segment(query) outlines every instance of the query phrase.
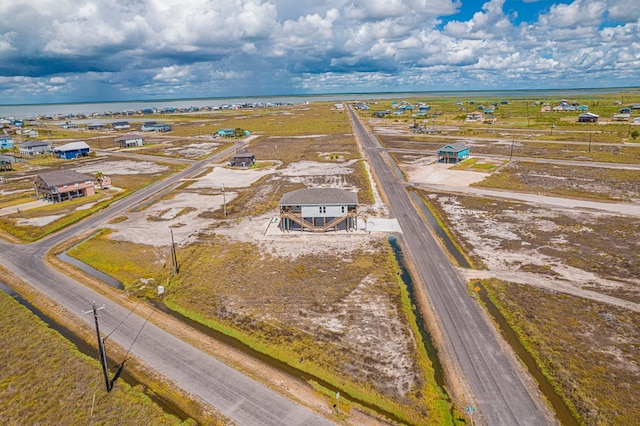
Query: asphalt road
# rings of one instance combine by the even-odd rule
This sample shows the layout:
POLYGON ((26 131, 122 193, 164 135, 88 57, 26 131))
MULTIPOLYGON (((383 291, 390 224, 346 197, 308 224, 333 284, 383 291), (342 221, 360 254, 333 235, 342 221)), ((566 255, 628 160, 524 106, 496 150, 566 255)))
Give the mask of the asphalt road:
POLYGON ((475 410, 474 420, 493 426, 534 425, 554 424, 554 417, 535 395, 531 394, 521 378, 522 369, 512 364, 512 359, 505 354, 496 337, 491 325, 486 322, 475 299, 471 298, 463 281, 417 211, 403 185, 392 171, 393 166, 385 162, 382 148, 374 135, 367 133, 355 112, 349 108, 354 133, 359 140, 366 154, 391 211, 396 217, 402 229, 406 255, 412 260, 419 276, 416 282, 422 285, 432 308, 439 320, 444 343, 454 355, 453 363, 459 368, 471 391, 475 410))
MULTIPOLYGON (((304 407, 300 406, 206 354, 198 350, 142 318, 134 313, 109 337, 108 342, 114 342, 126 349, 145 363, 171 379, 183 390, 198 397, 241 425, 328 425, 332 423, 304 407)), ((103 335, 114 330, 129 311, 94 291, 45 265, 43 261, 46 253, 53 246, 87 230, 99 228, 103 223, 152 197, 157 197, 174 186, 180 179, 197 173, 217 157, 222 157, 226 153, 221 153, 213 158, 197 163, 187 170, 151 185, 119 201, 110 207, 52 236, 32 244, 24 245, 15 245, 0 241, 0 263, 30 285, 73 313, 78 314, 78 321, 83 321, 93 327, 93 315, 82 315, 83 311, 90 310, 94 301, 99 306, 106 306, 100 313, 100 325, 103 335)), ((239 148, 234 145, 227 153, 239 148)))

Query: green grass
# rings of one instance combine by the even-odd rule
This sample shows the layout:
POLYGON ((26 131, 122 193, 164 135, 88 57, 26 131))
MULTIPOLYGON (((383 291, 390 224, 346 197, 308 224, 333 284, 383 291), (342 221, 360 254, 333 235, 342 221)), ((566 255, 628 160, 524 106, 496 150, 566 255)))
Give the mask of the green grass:
POLYGON ((5 349, 0 352, 0 362, 3 366, 0 370, 0 423, 7 424, 140 424, 167 425, 196 424, 192 421, 182 422, 178 418, 164 413, 142 390, 140 386, 132 387, 120 379, 115 385, 111 393, 106 393, 98 361, 78 352, 76 348, 56 332, 48 328, 43 322, 12 298, 0 291, 0 345, 5 349))

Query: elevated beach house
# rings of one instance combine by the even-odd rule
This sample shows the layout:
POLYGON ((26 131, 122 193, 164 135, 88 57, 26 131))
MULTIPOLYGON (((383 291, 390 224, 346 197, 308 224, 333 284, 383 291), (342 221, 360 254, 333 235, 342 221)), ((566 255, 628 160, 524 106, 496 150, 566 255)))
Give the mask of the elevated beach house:
POLYGON ((53 148, 53 152, 57 157, 68 160, 87 156, 91 150, 89 146, 86 142, 80 141, 78 142, 73 142, 57 147, 53 148))
POLYGON ((357 229, 357 213, 358 200, 356 192, 333 188, 306 188, 297 190, 284 194, 278 204, 280 212, 280 229, 284 232, 296 231, 323 232, 343 230, 350 231, 357 229))
POLYGON ((469 156, 469 147, 462 142, 456 142, 451 144, 446 145, 439 149, 437 153, 438 163, 453 164, 466 160, 469 156))
POLYGON ((43 199, 54 202, 58 202, 95 194, 94 183, 94 178, 90 176, 70 170, 57 170, 38 174, 34 181, 34 186, 36 198, 43 199))
POLYGON ((29 140, 18 145, 19 153, 24 156, 33 156, 37 155, 51 152, 51 145, 47 141, 39 140, 29 140))

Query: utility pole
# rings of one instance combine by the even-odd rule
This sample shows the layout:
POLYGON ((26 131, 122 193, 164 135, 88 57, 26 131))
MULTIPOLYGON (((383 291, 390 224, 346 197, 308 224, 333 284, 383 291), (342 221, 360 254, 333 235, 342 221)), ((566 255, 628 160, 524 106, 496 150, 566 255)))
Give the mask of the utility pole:
POLYGON ((98 319, 98 311, 104 309, 104 305, 101 307, 96 307, 95 300, 92 307, 92 311, 84 311, 81 313, 85 314, 93 312, 95 323, 98 343, 99 353, 99 358, 103 372, 107 392, 111 391, 113 386, 113 382, 109 380, 109 375, 108 370, 107 359, 105 350, 104 346, 104 342, 100 334, 98 319))
POLYGON ((515 140, 513 138, 512 141, 510 152, 510 160, 509 160, 511 163, 513 153, 513 149, 515 140))
POLYGON ((227 216, 226 205, 226 196, 225 192, 224 183, 222 185, 223 204, 223 215, 226 219, 227 216))
POLYGON ((173 233, 172 228, 171 231, 171 250, 172 260, 174 268, 174 276, 178 274, 179 272, 179 266, 177 260, 176 248, 175 245, 173 233))

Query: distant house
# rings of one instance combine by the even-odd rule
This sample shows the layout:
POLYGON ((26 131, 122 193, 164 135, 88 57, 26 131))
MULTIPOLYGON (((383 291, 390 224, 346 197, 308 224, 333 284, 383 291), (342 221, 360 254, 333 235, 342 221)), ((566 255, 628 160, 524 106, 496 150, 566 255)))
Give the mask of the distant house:
POLYGON ((129 130, 131 126, 130 126, 129 122, 125 121, 120 121, 122 122, 115 122, 111 123, 113 130, 129 130))
POLYGON ((233 155, 229 164, 234 167, 252 167, 255 163, 255 155, 251 153, 245 151, 241 151, 233 155))
POLYGON ((599 117, 599 115, 589 112, 581 114, 578 117, 578 122, 597 122, 599 117))
POLYGON ((106 128, 107 127, 103 124, 99 123, 95 124, 88 124, 86 127, 87 130, 105 130, 106 128))
POLYGON ((631 115, 630 113, 618 113, 613 115, 613 121, 627 121, 630 119, 631 115))
POLYGON ((53 152, 57 157, 68 160, 83 157, 88 155, 90 151, 89 145, 85 142, 79 141, 81 142, 74 142, 70 143, 57 147, 53 148, 53 152))
POLYGON ((126 134, 122 136, 115 139, 115 142, 118 143, 121 148, 140 147, 144 145, 144 137, 139 134, 130 133, 132 134, 126 134))
POLYGON ((284 194, 278 204, 280 212, 280 228, 283 232, 296 231, 322 232, 342 230, 349 231, 357 229, 357 210, 358 202, 357 193, 335 188, 307 188, 297 190, 284 194))
POLYGON ((631 105, 631 108, 632 110, 636 110, 640 109, 640 103, 635 103, 631 105))
POLYGON ((467 114, 466 119, 465 121, 472 122, 481 121, 483 118, 483 113, 479 112, 480 111, 477 111, 467 114))
POLYGON ((438 150, 437 155, 439 163, 443 163, 447 164, 456 163, 466 160, 469 156, 469 147, 462 142, 455 142, 455 143, 446 145, 438 150))
POLYGON ((36 198, 43 199, 54 202, 58 202, 95 194, 94 183, 93 177, 75 172, 71 170, 55 170, 57 171, 45 172, 37 175, 34 181, 34 186, 36 198))
POLYGON ((12 136, 0 135, 0 149, 13 149, 14 147, 14 142, 12 136))
POLYGON ((235 129, 229 128, 222 128, 224 129, 219 129, 218 132, 217 131, 219 137, 234 137, 235 135, 235 129))
POLYGON ((543 105, 540 110, 541 113, 549 112, 551 111, 551 107, 548 105, 543 105))
POLYGON ((581 105, 577 107, 577 110, 580 111, 588 111, 588 106, 586 105, 581 105))
POLYGON ((167 132, 171 131, 171 126, 167 124, 160 123, 154 122, 145 122, 141 127, 141 131, 146 132, 167 132))
POLYGON ((18 145, 19 149, 19 153, 24 156, 33 156, 37 155, 51 152, 51 146, 48 142, 44 141, 36 140, 31 140, 22 143, 18 145))
POLYGON ((23 130, 19 133, 26 137, 34 139, 38 137, 39 137, 39 133, 37 130, 29 129, 27 130, 23 130))
MULTIPOLYGON (((6 157, 0 156, 0 171, 8 171, 12 170, 12 166, 11 157, 6 157)), ((0 178, 0 184, 2 180, 3 179, 5 178, 0 178)))
POLYGON ((622 107, 624 108, 620 108, 618 112, 622 114, 631 114, 632 111, 631 108, 627 107, 622 107))
POLYGON ((483 118, 483 123, 486 124, 492 124, 496 122, 497 121, 497 117, 494 115, 488 115, 483 118))

